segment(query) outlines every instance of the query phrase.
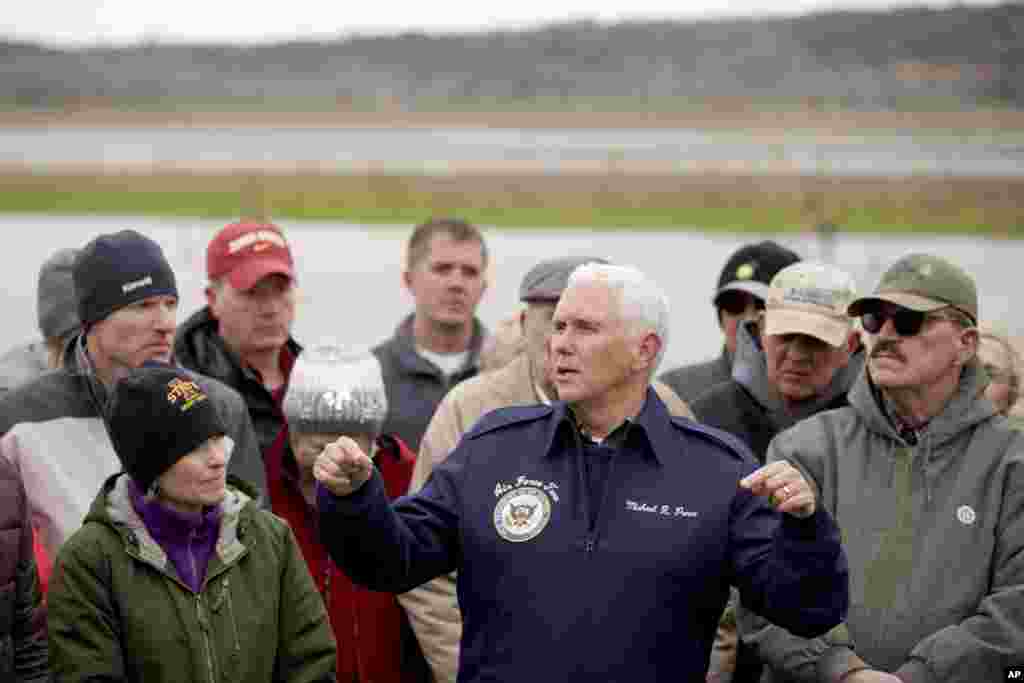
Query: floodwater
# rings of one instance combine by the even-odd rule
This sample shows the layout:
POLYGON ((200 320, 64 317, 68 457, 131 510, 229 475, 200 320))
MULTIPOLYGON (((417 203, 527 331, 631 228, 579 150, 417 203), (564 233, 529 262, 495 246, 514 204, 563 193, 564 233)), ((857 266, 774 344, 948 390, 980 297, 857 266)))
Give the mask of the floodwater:
MULTIPOLYGON (((671 332, 663 368, 715 356, 722 342, 710 300, 721 266, 739 245, 772 235, 708 235, 698 232, 615 232, 576 230, 508 230, 484 227, 491 255, 490 284, 478 312, 488 326, 517 309, 517 287, 523 274, 540 259, 565 255, 595 255, 638 266, 664 287, 671 300, 671 332)), ((404 245, 412 226, 370 226, 346 223, 280 221, 294 248, 301 293, 294 336, 307 344, 327 338, 351 345, 368 345, 383 339, 412 307, 412 299, 400 284, 404 245)), ((179 321, 203 304, 205 245, 223 223, 196 219, 73 217, 0 215, 0 234, 6 235, 8 253, 0 296, 6 323, 0 327, 0 350, 38 336, 35 293, 39 264, 58 247, 80 247, 97 234, 132 227, 161 243, 176 274, 181 298, 179 321)), ((924 251, 948 257, 971 273, 979 286, 981 317, 1015 335, 1024 335, 1024 320, 1014 314, 1013 300, 1021 285, 1012 281, 1024 260, 1024 241, 998 241, 975 237, 920 236, 887 237, 839 234, 831 244, 819 242, 814 234, 786 235, 777 239, 806 257, 831 260, 847 269, 864 291, 870 291, 885 268, 906 253, 924 251)))
POLYGON ((303 169, 336 172, 367 169, 397 172, 434 172, 511 166, 539 171, 645 169, 663 172, 692 172, 697 171, 822 173, 855 176, 877 176, 918 174, 968 176, 1024 176, 1024 138, 1019 133, 962 135, 896 130, 863 135, 824 135, 803 131, 763 134, 685 129, 544 129, 468 128, 110 127, 0 128, 0 166, 25 166, 37 170, 60 165, 101 165, 112 167, 303 169))

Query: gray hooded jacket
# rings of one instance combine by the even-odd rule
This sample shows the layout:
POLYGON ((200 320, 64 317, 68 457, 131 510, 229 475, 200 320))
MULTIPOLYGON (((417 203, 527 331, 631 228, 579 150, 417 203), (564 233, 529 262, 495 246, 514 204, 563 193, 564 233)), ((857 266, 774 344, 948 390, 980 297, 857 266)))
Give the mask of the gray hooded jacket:
POLYGON ((775 435, 813 414, 845 406, 847 402, 846 395, 863 367, 864 353, 859 352, 851 356, 847 364, 835 372, 828 386, 811 400, 804 401, 793 412, 784 405, 776 389, 769 379, 765 353, 749 324, 738 328, 736 354, 732 369, 732 379, 716 385, 701 395, 692 405, 696 418, 703 423, 732 433, 747 444, 759 461, 764 462, 769 443, 775 435))
POLYGON ((1024 661, 1024 435, 1010 428, 982 393, 987 379, 974 363, 964 369, 957 392, 913 445, 903 440, 883 411, 879 397, 865 370, 849 394, 850 407, 819 414, 778 435, 769 448, 768 461, 786 459, 802 470, 841 529, 850 567, 851 604, 847 622, 820 639, 806 640, 760 621, 748 613, 741 615, 741 634, 768 666, 766 678, 776 681, 833 681, 859 665, 854 654, 872 668, 896 673, 906 682, 972 683, 1003 679, 1004 668, 1024 661))

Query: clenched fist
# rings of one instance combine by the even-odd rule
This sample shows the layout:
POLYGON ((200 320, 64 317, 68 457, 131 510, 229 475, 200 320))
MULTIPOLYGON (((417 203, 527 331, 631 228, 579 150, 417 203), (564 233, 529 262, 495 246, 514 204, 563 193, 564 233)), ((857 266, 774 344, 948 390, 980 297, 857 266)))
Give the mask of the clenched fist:
POLYGON ((355 492, 372 477, 373 467, 372 461, 350 437, 342 436, 336 441, 326 446, 315 462, 313 470, 315 478, 325 486, 335 495, 341 497, 347 496, 355 492))
POLYGON ((740 481, 740 486, 749 490, 756 495, 767 496, 769 503, 779 511, 801 518, 806 518, 813 514, 816 508, 815 494, 799 470, 786 461, 776 461, 761 467, 740 481))

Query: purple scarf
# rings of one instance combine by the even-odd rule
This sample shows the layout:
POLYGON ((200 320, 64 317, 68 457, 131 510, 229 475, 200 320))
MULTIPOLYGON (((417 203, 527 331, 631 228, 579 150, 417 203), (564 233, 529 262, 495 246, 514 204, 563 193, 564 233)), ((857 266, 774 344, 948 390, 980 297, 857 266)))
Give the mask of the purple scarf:
POLYGON ((201 513, 184 513, 165 505, 153 498, 147 500, 134 481, 129 478, 129 491, 133 507, 140 516, 145 526, 153 538, 164 551, 174 566, 180 579, 194 592, 200 592, 218 537, 222 513, 221 505, 213 506, 201 513))

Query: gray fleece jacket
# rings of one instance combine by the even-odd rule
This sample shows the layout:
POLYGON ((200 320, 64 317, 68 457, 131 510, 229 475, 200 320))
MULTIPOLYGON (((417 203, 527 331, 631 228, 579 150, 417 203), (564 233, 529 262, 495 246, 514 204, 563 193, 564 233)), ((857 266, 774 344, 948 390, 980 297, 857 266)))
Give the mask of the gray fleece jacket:
POLYGON ((740 615, 740 632, 767 665, 766 679, 774 681, 834 681, 858 665, 857 656, 872 668, 891 672, 910 682, 976 683, 1003 679, 1004 667, 1024 663, 1024 435, 1012 429, 981 394, 987 380, 975 364, 964 369, 957 393, 927 427, 914 446, 903 440, 882 410, 881 399, 865 371, 849 393, 850 407, 821 413, 776 436, 769 448, 768 461, 786 459, 802 470, 817 488, 820 500, 840 526, 850 567, 851 604, 847 622, 820 639, 801 639, 746 612, 740 615))

